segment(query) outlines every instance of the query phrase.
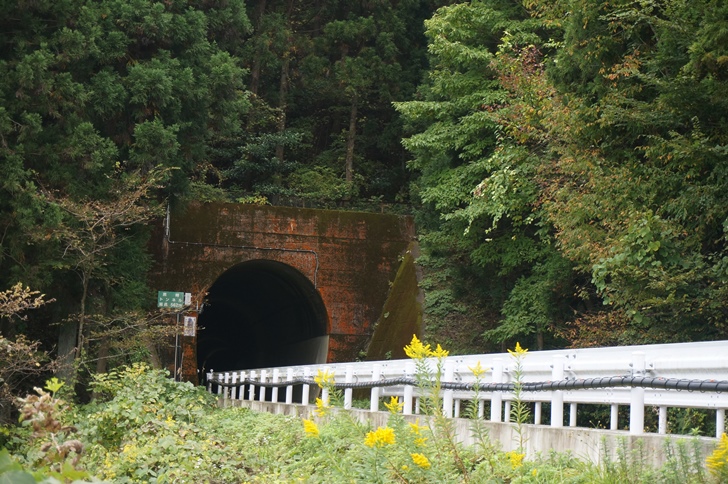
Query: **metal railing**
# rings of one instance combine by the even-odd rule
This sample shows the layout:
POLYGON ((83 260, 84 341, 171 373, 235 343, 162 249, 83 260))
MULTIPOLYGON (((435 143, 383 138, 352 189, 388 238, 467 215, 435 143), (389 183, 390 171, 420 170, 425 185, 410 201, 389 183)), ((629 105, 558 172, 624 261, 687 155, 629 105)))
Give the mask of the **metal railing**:
MULTIPOLYGON (((542 424, 542 404, 550 404, 550 426, 564 427, 564 405, 569 405, 569 427, 576 427, 578 407, 584 404, 610 405, 610 430, 619 429, 619 406, 629 406, 629 432, 635 436, 645 432, 645 407, 657 408, 657 433, 666 434, 668 427, 668 408, 690 408, 715 410, 716 437, 725 432, 725 412, 728 407, 728 341, 706 342, 528 352, 521 361, 521 400, 533 403, 533 424, 542 424)), ((353 389, 370 388, 370 411, 377 411, 382 397, 398 396, 403 400, 405 414, 419 413, 419 400, 424 390, 418 387, 414 360, 389 360, 385 361, 308 365, 224 372, 207 373, 208 389, 222 398, 282 402, 292 405, 295 393, 297 403, 309 404, 312 389, 319 390, 313 378, 321 370, 333 375, 335 386, 344 391, 344 408, 351 408, 353 389)), ((445 417, 460 417, 461 402, 477 400, 479 418, 484 418, 485 402, 490 404, 490 422, 510 422, 510 409, 514 400, 515 360, 509 353, 446 357, 442 359, 441 398, 445 417), (478 378, 471 370, 479 364, 488 373, 478 378)), ((434 370, 435 360, 430 358, 429 365, 434 370)))

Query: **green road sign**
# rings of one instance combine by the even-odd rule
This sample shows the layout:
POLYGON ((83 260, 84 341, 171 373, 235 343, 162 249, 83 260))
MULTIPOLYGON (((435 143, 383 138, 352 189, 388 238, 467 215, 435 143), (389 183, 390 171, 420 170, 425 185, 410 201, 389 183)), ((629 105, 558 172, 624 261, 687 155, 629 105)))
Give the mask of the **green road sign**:
POLYGON ((183 308, 185 304, 185 292, 158 291, 158 308, 183 308))

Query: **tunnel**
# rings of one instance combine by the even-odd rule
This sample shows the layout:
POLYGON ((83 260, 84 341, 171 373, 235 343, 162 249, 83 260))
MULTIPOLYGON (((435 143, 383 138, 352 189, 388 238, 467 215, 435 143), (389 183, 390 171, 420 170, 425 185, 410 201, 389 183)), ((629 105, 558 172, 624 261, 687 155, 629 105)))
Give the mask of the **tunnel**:
POLYGON ((311 281, 298 270, 286 264, 269 260, 251 260, 236 265, 223 272, 209 288, 199 316, 199 329, 197 343, 197 360, 200 376, 209 371, 227 371, 320 363, 325 363, 328 349, 328 315, 321 297, 311 281))

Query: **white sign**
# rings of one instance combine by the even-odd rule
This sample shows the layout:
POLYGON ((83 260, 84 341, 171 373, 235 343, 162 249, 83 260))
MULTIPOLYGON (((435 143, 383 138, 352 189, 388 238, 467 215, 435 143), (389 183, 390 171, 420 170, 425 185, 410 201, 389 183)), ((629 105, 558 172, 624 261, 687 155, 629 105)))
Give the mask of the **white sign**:
POLYGON ((196 336, 196 326, 197 316, 184 316, 184 336, 192 336, 192 337, 196 336))

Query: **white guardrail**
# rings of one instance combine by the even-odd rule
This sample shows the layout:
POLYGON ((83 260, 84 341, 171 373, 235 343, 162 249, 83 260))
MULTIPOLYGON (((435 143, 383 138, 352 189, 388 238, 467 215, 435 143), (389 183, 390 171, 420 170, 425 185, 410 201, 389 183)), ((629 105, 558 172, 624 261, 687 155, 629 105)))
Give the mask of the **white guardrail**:
MULTIPOLYGON (((636 435, 644 433, 645 406, 658 408, 658 434, 667 433, 667 408, 694 408, 715 410, 716 414, 716 437, 725 432, 725 412, 728 407, 728 341, 705 342, 543 351, 529 351, 521 361, 522 400, 535 403, 533 410, 534 424, 542 424, 542 403, 550 403, 550 426, 564 427, 564 405, 569 404, 569 426, 575 427, 579 404, 605 404, 611 406, 610 429, 618 430, 618 406, 629 406, 629 432, 636 435)), ((411 360, 380 361, 308 365, 224 372, 207 373, 208 390, 223 398, 293 403, 294 386, 302 388, 296 394, 301 396, 297 403, 309 404, 312 387, 318 390, 312 378, 321 370, 333 375, 337 386, 344 389, 344 408, 351 408, 353 388, 370 388, 370 411, 378 411, 381 397, 399 396, 404 403, 404 414, 419 413, 418 389, 415 385, 415 362, 411 360)), ((443 359, 442 390, 443 414, 449 417, 459 417, 462 401, 473 400, 475 394, 471 389, 476 379, 471 369, 479 363, 487 372, 480 377, 479 402, 480 416, 484 417, 484 403, 490 401, 490 420, 496 422, 509 421, 513 390, 515 359, 508 353, 447 357, 443 359)))

